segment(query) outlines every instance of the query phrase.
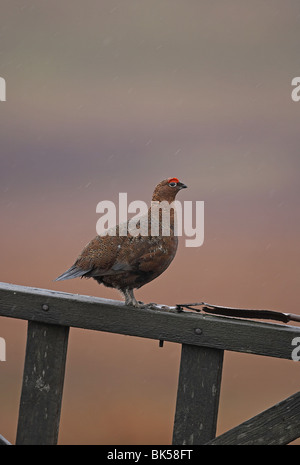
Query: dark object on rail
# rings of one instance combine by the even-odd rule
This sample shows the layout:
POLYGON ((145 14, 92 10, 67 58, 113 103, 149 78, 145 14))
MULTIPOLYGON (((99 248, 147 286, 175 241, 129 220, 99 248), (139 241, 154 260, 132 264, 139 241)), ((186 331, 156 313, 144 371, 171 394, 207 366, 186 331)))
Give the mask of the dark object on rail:
POLYGON ((285 323, 292 321, 300 322, 300 315, 269 310, 246 309, 227 307, 216 305, 214 305, 204 302, 197 303, 177 304, 177 309, 181 311, 183 307, 184 308, 198 312, 202 311, 208 313, 233 317, 252 319, 268 319, 285 323), (193 307, 198 307, 201 306, 201 309, 195 308, 193 307))

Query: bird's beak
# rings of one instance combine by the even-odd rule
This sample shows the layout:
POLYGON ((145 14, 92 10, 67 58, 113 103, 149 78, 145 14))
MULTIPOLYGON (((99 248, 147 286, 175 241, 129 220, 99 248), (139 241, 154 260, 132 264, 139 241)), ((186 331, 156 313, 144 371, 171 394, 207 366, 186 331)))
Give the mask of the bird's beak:
POLYGON ((180 182, 179 181, 178 186, 180 189, 183 189, 188 187, 184 184, 180 182))

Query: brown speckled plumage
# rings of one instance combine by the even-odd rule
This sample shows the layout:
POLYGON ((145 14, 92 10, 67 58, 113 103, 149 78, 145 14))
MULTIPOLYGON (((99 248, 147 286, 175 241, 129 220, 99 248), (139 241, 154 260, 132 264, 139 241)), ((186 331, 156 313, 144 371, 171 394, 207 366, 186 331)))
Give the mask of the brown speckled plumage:
MULTIPOLYGON (((170 209, 170 236, 162 236, 161 231, 161 211, 159 217, 160 235, 156 236, 149 235, 145 236, 139 235, 134 237, 128 233, 127 236, 119 236, 117 227, 115 236, 97 236, 88 243, 81 253, 72 267, 55 280, 61 280, 79 277, 93 278, 100 284, 117 289, 124 295, 126 305, 143 306, 136 301, 132 289, 137 289, 156 278, 166 270, 174 258, 177 251, 178 239, 174 232, 174 210, 170 209)), ((173 177, 159 183, 155 189, 152 197, 153 201, 172 203, 179 191, 186 186, 173 177)), ((151 207, 149 207, 147 218, 149 232, 151 224, 151 207)))

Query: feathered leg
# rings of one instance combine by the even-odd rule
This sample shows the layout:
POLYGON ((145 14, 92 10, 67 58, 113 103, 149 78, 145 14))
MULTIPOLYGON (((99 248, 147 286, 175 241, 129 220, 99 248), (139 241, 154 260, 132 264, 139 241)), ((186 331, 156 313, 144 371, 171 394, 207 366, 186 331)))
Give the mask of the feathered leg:
POLYGON ((143 302, 138 302, 135 297, 133 291, 133 289, 129 289, 127 288, 123 290, 120 290, 123 295, 124 295, 125 301, 125 305, 130 306, 132 306, 138 308, 144 308, 145 306, 143 302))

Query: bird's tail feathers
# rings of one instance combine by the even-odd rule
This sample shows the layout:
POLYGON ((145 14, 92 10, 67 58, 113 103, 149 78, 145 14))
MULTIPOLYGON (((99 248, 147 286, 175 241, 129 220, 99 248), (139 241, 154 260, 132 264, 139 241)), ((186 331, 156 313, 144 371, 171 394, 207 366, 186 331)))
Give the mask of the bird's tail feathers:
POLYGON ((84 270, 79 268, 75 265, 74 265, 65 272, 56 278, 55 281, 66 280, 84 276, 86 274, 91 270, 84 270))

